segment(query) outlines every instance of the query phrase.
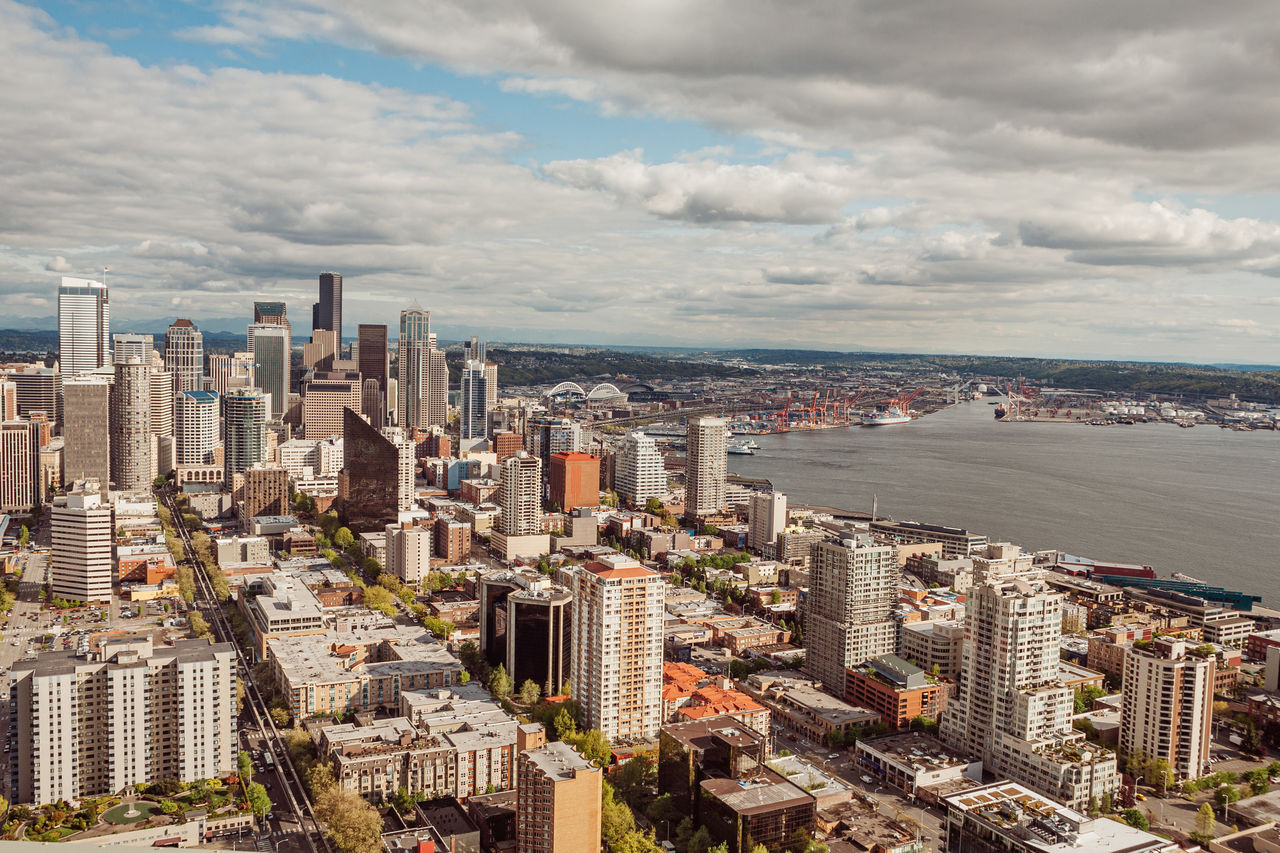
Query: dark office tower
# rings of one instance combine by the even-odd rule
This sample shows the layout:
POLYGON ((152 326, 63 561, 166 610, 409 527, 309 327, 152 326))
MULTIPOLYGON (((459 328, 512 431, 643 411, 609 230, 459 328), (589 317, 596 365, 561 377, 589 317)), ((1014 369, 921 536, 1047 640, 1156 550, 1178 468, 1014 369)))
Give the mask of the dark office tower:
POLYGON ((319 325, 320 309, 320 302, 314 302, 311 307, 312 325, 312 330, 314 331, 323 328, 319 325))
POLYGON ((478 575, 477 594, 480 605, 478 611, 480 642, 480 650, 491 667, 506 663, 508 626, 507 621, 507 601, 510 594, 522 588, 514 572, 497 572, 478 575))
POLYGON ((289 325, 286 315, 286 302, 254 302, 254 324, 289 325))
POLYGON ((372 396, 366 391, 364 398, 364 413, 376 428, 384 425, 385 404, 388 380, 388 329, 387 325, 365 324, 358 324, 358 370, 366 385, 370 379, 377 380, 378 389, 377 394, 372 396))
POLYGON ((339 478, 339 514, 350 528, 359 531, 383 530, 386 524, 394 522, 398 519, 399 505, 400 449, 361 417, 358 413, 347 407, 343 414, 343 469, 339 478))
POLYGON ((337 345, 340 351, 342 344, 342 274, 331 272, 320 273, 319 280, 319 305, 316 328, 326 329, 334 331, 337 336, 337 345))
POLYGON ((571 605, 572 593, 545 578, 526 578, 522 588, 508 594, 506 602, 506 667, 513 684, 521 684, 531 679, 542 688, 544 695, 553 695, 570 679, 572 651, 571 605))

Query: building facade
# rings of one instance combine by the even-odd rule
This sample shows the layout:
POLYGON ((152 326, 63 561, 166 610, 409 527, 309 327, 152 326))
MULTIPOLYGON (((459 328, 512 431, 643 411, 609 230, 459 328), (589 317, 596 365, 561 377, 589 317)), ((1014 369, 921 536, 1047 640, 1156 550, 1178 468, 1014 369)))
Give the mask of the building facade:
POLYGON ((224 425, 225 429, 224 450, 225 481, 230 485, 235 474, 244 472, 248 468, 265 460, 267 452, 266 423, 268 418, 268 396, 257 388, 241 388, 228 393, 224 398, 224 425))
POLYGON ((64 378, 71 378, 110 364, 110 318, 108 289, 102 282, 64 276, 58 291, 59 367, 64 378))
POLYGON ((1149 646, 1135 647, 1125 656, 1121 724, 1119 736, 1120 747, 1130 755, 1143 754, 1151 758, 1165 760, 1177 780, 1198 778, 1207 771, 1210 748, 1215 666, 1215 658, 1189 655, 1190 645, 1187 641, 1158 636, 1149 646))
POLYGON ((551 466, 549 474, 550 500, 566 513, 578 507, 595 507, 600 505, 600 459, 587 453, 559 453, 551 455, 551 466))
POLYGON ((818 542, 814 547, 810 571, 809 592, 804 605, 804 623, 806 643, 805 669, 837 695, 844 692, 846 670, 879 656, 896 652, 897 626, 893 614, 900 577, 894 546, 878 544, 868 536, 858 535, 851 539, 818 542))
POLYGON ((756 551, 762 551, 765 547, 776 543, 776 538, 786 529, 787 515, 787 496, 781 492, 752 493, 748 506, 749 531, 748 536, 748 547, 756 551))
POLYGON ((708 417, 689 418, 687 436, 686 488, 686 515, 692 518, 719 514, 724 510, 727 469, 727 450, 728 428, 724 419, 708 417))
POLYGON ((150 640, 104 641, 100 652, 86 657, 55 651, 16 664, 11 673, 10 718, 16 722, 16 749, 11 758, 13 801, 36 805, 65 800, 74 804, 88 797, 120 792, 132 785, 168 779, 183 781, 223 777, 235 771, 237 750, 235 735, 236 698, 234 650, 230 644, 211 644, 205 640, 181 640, 171 647, 153 648, 150 640))
POLYGON ((334 272, 324 272, 319 275, 319 299, 313 311, 313 329, 323 329, 335 332, 336 347, 339 352, 342 347, 342 289, 343 279, 341 274, 334 272))
POLYGON ((663 722, 661 701, 665 583, 660 575, 623 556, 608 562, 592 562, 575 568, 569 575, 573 602, 573 622, 572 695, 585 712, 588 727, 601 729, 612 744, 653 740, 663 722))
POLYGON ((257 323, 250 325, 248 335, 253 358, 252 384, 269 396, 269 420, 280 420, 288 407, 290 383, 290 363, 291 345, 290 328, 288 324, 257 323))
POLYGON ((523 450, 501 463, 502 478, 500 507, 502 511, 498 526, 499 532, 509 537, 541 534, 541 460, 523 450))
POLYGON ((180 391, 176 398, 175 413, 175 465, 205 465, 214 463, 215 450, 220 443, 220 399, 216 392, 201 390, 180 391))
POLYGON ((166 330, 164 350, 164 362, 166 369, 175 374, 178 392, 197 391, 202 389, 202 379, 204 375, 204 358, 203 335, 189 319, 178 319, 166 330))
POLYGON ((566 743, 556 741, 525 751, 518 756, 516 853, 588 853, 601 850, 602 772, 566 743))
POLYGON ((150 364, 131 354, 125 362, 117 361, 115 365, 115 381, 111 390, 111 436, 110 447, 112 480, 118 489, 125 491, 149 488, 155 478, 152 453, 150 364))

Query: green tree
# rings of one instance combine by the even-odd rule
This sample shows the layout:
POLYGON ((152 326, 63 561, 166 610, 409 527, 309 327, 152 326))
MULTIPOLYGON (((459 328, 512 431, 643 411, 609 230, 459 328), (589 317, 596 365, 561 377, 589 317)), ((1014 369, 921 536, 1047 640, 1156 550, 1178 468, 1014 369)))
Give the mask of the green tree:
POLYGON ((356 540, 350 529, 346 527, 341 527, 337 529, 332 538, 334 545, 341 550, 350 550, 355 544, 356 540))
POLYGON ((608 781, 602 781, 601 837, 611 850, 635 829, 634 816, 629 808, 616 797, 613 787, 608 781))
POLYGON ((1196 816, 1195 827, 1196 827, 1195 834, 1200 840, 1206 843, 1212 838, 1216 827, 1216 819, 1212 805, 1207 801, 1200 806, 1196 816))
POLYGON ((618 768, 613 777, 613 783, 619 796, 633 808, 637 808, 642 801, 648 800, 656 781, 656 764, 648 751, 640 751, 618 768))
POLYGON ((305 773, 305 781, 313 800, 317 799, 336 785, 336 781, 331 764, 321 761, 312 765, 305 773))
POLYGON ((539 701, 541 694, 541 689, 538 684, 531 679, 528 679, 521 685, 518 696, 519 700, 523 705, 531 706, 535 704, 539 701))
POLYGON ((260 819, 271 810, 272 804, 270 797, 262 784, 254 782, 247 786, 248 803, 255 816, 260 819))
POLYGON ((212 638, 212 632, 208 623, 202 614, 197 611, 192 611, 188 616, 189 624, 194 634, 198 638, 212 638))
POLYGON ((647 817, 655 824, 662 823, 669 832, 671 823, 679 820, 681 816, 679 809, 675 806, 672 796, 668 793, 663 793, 654 799, 645 812, 647 817))
POLYGON ((674 838, 674 842, 678 850, 683 851, 687 851, 691 840, 695 832, 695 826, 692 818, 686 815, 677 826, 674 838))
POLYGON ((553 726, 556 740, 566 740, 577 733, 577 728, 576 721, 567 708, 561 707, 554 717, 553 726))
POLYGON ((381 846, 382 818, 374 807, 356 793, 346 791, 335 785, 322 794, 315 802, 315 815, 327 828, 327 836, 342 853, 379 853, 381 846))
POLYGON ((30 530, 26 525, 22 525, 19 532, 18 541, 19 546, 24 548, 28 545, 30 537, 30 530))
POLYGON ((162 813, 168 815, 176 814, 180 809, 179 805, 175 800, 166 798, 161 800, 160 807, 162 813))
POLYGON ((708 853, 712 846, 713 840, 709 830, 706 826, 700 826, 694 833, 689 842, 688 847, 688 853, 708 853))
POLYGON ((1112 795, 1108 792, 1103 792, 1100 802, 1100 811, 1105 814, 1110 814, 1113 810, 1112 795))
POLYGON ((591 729, 584 732, 578 732, 563 739, 577 750, 586 758, 594 762, 601 767, 608 767, 612 760, 611 745, 603 732, 598 729, 591 729))
POLYGON ((252 778, 254 768, 252 758, 248 752, 244 751, 239 751, 237 758, 237 768, 238 776, 243 780, 248 780, 252 778))
POLYGON ((780 604, 782 600, 782 593, 780 589, 774 588, 770 595, 771 604, 776 605, 780 604))
POLYGON ((463 669, 459 674, 459 684, 465 685, 469 683, 471 679, 471 675, 467 670, 463 669))
POLYGON ((411 793, 406 787, 400 786, 390 800, 392 807, 401 815, 407 814, 412 811, 415 805, 422 797, 411 793))
POLYGON ((494 697, 498 699, 503 699, 510 695, 512 688, 512 684, 511 679, 507 673, 505 665, 499 664, 490 674, 487 685, 489 690, 494 697))
POLYGON ((1126 823, 1135 828, 1145 831, 1149 829, 1149 825, 1145 816, 1137 808, 1129 808, 1121 812, 1121 817, 1126 823))
POLYGON ((656 497, 650 497, 645 504, 645 511, 651 514, 659 514, 662 510, 662 502, 656 497))
MULTIPOLYGON (((727 842, 722 842, 709 848, 708 853, 729 853, 729 847, 727 842)), ((766 852, 767 853, 767 848, 765 848, 766 852)))
POLYGON ((389 617, 394 617, 398 611, 393 594, 382 586, 374 585, 366 588, 364 592, 364 603, 371 609, 380 611, 389 617))
POLYGON ((1074 712, 1078 714, 1083 713, 1092 709, 1094 700, 1102 697, 1106 695, 1106 691, 1102 688, 1091 685, 1086 685, 1075 690, 1074 695, 1074 712))
POLYGON ((1218 788, 1214 793, 1214 801, 1219 807, 1224 808, 1230 804, 1239 801, 1241 797, 1239 788, 1233 784, 1228 784, 1218 788))

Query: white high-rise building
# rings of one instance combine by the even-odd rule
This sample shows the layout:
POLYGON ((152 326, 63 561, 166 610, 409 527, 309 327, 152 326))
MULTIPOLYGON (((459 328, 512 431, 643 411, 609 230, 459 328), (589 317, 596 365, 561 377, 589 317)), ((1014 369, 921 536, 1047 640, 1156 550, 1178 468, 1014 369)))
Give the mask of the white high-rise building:
POLYGON ((654 439, 639 431, 632 431, 622 440, 615 457, 615 488, 618 494, 633 505, 642 507, 650 498, 662 498, 667 492, 667 479, 663 457, 657 449, 654 439))
POLYGON ((787 515, 787 496, 780 492, 751 493, 748 509, 749 528, 748 533, 748 547, 760 552, 767 546, 774 545, 778 535, 786 529, 787 515))
POLYGON ((248 338, 254 361, 252 384, 270 396, 269 420, 280 420, 287 408, 289 399, 291 343, 289 324, 256 323, 249 326, 248 338))
POLYGON ((1062 683, 1059 665, 1063 595, 1050 586, 1039 571, 1028 568, 1011 551, 1014 545, 990 545, 980 556, 987 560, 980 571, 975 558, 975 581, 966 600, 965 641, 958 693, 948 702, 940 730, 949 744, 981 759, 989 772, 1008 777, 1082 812, 1092 799, 1115 793, 1120 783, 1114 754, 1085 742, 1084 734, 1072 729, 1073 691, 1062 683))
POLYGON ((142 361, 135 355, 127 355, 123 361, 118 357, 115 366, 115 380, 111 390, 111 435, 110 446, 112 479, 117 489, 127 491, 150 488, 156 476, 152 451, 150 360, 142 361))
POLYGON ((59 344, 59 360, 62 377, 69 378, 110 364, 110 319, 108 289, 102 282, 63 276, 58 295, 59 344))
POLYGON ((131 359, 135 358, 151 366, 154 350, 154 336, 147 334, 124 333, 113 335, 112 363, 128 363, 131 359))
POLYGON ((229 487, 235 473, 241 473, 252 466, 266 461, 267 454, 266 422, 268 417, 267 396, 258 388, 245 388, 232 391, 223 398, 224 412, 224 458, 225 478, 229 487))
POLYGON ((536 535, 542 532, 541 519, 541 488, 542 466, 541 460, 522 450, 501 462, 501 515, 497 526, 499 531, 508 537, 536 535))
POLYGON ((416 455, 416 446, 403 430, 396 428, 383 428, 380 433, 397 448, 398 456, 397 506, 399 513, 413 510, 415 493, 416 455))
POLYGON ((708 417, 689 418, 687 436, 686 488, 686 515, 691 518, 719 514, 724 510, 727 469, 728 428, 725 419, 708 417))
POLYGON ((192 390, 180 392, 176 397, 175 418, 176 445, 174 462, 178 465, 199 465, 212 464, 215 450, 220 440, 220 403, 218 395, 214 391, 192 390))
POLYGON ((1211 739, 1212 710, 1216 662, 1212 656, 1190 655, 1191 643, 1170 637, 1157 637, 1148 648, 1132 648, 1125 654, 1119 745, 1127 754, 1165 760, 1176 779, 1195 779, 1207 772, 1211 739))
POLYGON ((67 495, 65 505, 55 504, 51 512, 52 547, 51 552, 51 591, 53 596, 78 601, 111 601, 113 567, 112 550, 114 540, 113 513, 111 507, 102 505, 100 484, 93 480, 76 483, 67 495))
POLYGON ((592 562, 572 568, 567 579, 572 594, 572 697, 584 711, 587 727, 600 729, 612 744, 649 742, 655 738, 662 723, 662 674, 665 583, 659 574, 622 555, 610 555, 603 562, 592 562))
POLYGON ((892 545, 876 543, 871 537, 860 534, 848 539, 820 542, 814 546, 810 564, 810 583, 804 611, 804 631, 806 648, 805 669, 837 695, 843 695, 847 670, 879 656, 896 652, 897 624, 894 616, 901 576, 895 549, 892 545))
POLYGON ((429 574, 432 551, 432 528, 405 523, 403 524, 388 524, 385 528, 385 570, 405 582, 416 586, 429 574))
POLYGON ((327 439, 293 439, 280 444, 277 449, 281 467, 285 468, 295 481, 317 478, 337 477, 343 465, 343 437, 334 437, 327 439))
POLYGON ((41 499, 38 459, 39 455, 38 432, 27 420, 9 420, 0 425, 0 512, 15 511, 28 511, 39 504, 41 499))
POLYGON ((203 377, 205 373, 204 365, 203 335, 189 319, 177 319, 168 329, 165 336, 164 355, 165 368, 175 373, 178 391, 201 390, 203 377))
POLYGON ((14 665, 11 675, 10 717, 16 728, 12 798, 15 803, 44 804, 116 793, 131 786, 166 779, 184 781, 224 777, 236 769, 237 744, 235 738, 236 695, 235 656, 231 644, 211 644, 205 640, 179 640, 174 646, 153 647, 150 639, 103 639, 100 652, 85 657, 52 651, 14 665))
POLYGON ((445 350, 435 348, 435 338, 434 333, 431 337, 431 347, 428 354, 428 371, 426 388, 427 400, 427 421, 429 426, 447 426, 449 406, 448 400, 449 376, 445 350))

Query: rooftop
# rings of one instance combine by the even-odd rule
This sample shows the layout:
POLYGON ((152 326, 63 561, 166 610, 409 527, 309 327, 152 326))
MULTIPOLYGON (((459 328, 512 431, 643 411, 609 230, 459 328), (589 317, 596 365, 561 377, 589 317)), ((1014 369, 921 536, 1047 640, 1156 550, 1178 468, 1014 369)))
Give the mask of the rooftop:
POLYGON ((970 765, 974 760, 954 749, 947 747, 940 739, 922 732, 913 731, 883 737, 859 740, 859 748, 872 750, 897 762, 927 772, 970 765))
POLYGON ((737 813, 746 815, 766 813, 785 807, 815 801, 813 795, 776 773, 762 770, 758 775, 750 779, 710 779, 702 781, 701 786, 705 793, 712 796, 737 813))
POLYGON ((556 781, 572 779, 579 770, 593 770, 593 765, 573 748, 561 741, 552 741, 537 748, 525 751, 522 756, 536 767, 546 776, 556 781))

